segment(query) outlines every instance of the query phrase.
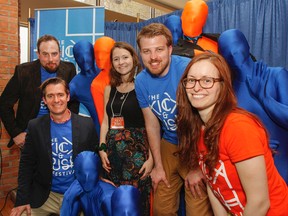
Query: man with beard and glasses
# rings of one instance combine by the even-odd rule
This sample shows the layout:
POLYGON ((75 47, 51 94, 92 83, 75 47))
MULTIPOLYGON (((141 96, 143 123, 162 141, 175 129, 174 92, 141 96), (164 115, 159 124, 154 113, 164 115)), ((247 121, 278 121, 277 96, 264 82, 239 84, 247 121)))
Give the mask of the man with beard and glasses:
POLYGON ((179 200, 181 187, 185 184, 185 193, 186 215, 212 215, 211 207, 207 195, 204 177, 200 169, 189 170, 187 164, 180 163, 178 152, 178 142, 176 120, 177 111, 176 104, 176 92, 179 81, 190 59, 184 57, 171 55, 172 51, 172 35, 168 28, 159 23, 153 23, 142 28, 137 37, 137 42, 145 69, 137 75, 135 82, 135 88, 138 101, 144 115, 145 125, 147 131, 149 144, 154 160, 154 167, 150 175, 152 179, 152 184, 154 191, 154 198, 153 209, 154 215, 160 216, 163 215, 177 215, 177 211, 179 207, 179 200))
MULTIPOLYGON (((49 78, 58 77, 64 79, 68 84, 76 74, 76 70, 73 63, 65 62, 60 60, 60 48, 59 41, 54 36, 48 35, 43 35, 37 42, 37 53, 38 59, 32 62, 24 63, 16 66, 14 74, 6 86, 1 96, 0 103, 0 114, 4 125, 11 139, 7 146, 10 147, 15 143, 20 148, 22 148, 25 142, 26 130, 28 121, 39 116, 50 113, 47 107, 44 103, 41 96, 41 92, 39 88, 42 82, 49 78), (13 107, 18 101, 18 107, 16 117, 13 107)), ((69 108, 73 113, 78 113, 79 103, 75 101, 73 102, 69 102, 69 108)))

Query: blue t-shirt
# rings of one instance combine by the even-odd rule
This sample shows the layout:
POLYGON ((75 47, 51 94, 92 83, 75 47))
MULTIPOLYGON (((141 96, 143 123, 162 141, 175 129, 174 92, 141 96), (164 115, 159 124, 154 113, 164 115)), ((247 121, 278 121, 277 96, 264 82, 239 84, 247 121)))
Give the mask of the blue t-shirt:
MULTIPOLYGON (((50 73, 46 71, 42 66, 41 68, 41 83, 43 83, 46 79, 56 77, 56 72, 54 73, 50 73)), ((49 109, 48 108, 44 102, 42 98, 41 97, 40 107, 37 117, 45 115, 49 113, 49 109)))
POLYGON ((51 120, 51 130, 52 160, 53 164, 52 175, 52 185, 51 190, 60 194, 64 194, 74 180, 75 179, 74 174, 73 156, 72 139, 72 125, 71 119, 64 123, 56 123, 51 120))
POLYGON ((186 67, 191 60, 191 59, 179 56, 172 55, 171 60, 170 67, 168 72, 165 76, 161 77, 156 77, 151 75, 147 69, 145 69, 136 77, 135 84, 135 88, 138 101, 141 108, 145 108, 150 107, 155 115, 160 119, 163 133, 163 138, 170 142, 174 144, 178 144, 176 120, 177 113, 176 102, 176 93, 180 79, 186 67))

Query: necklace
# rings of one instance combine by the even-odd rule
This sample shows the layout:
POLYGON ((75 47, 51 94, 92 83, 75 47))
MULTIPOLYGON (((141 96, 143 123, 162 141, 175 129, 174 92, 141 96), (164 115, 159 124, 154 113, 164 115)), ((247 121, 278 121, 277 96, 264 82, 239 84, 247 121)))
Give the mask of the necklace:
MULTIPOLYGON (((120 109, 120 111, 121 112, 117 113, 117 117, 118 115, 121 116, 123 106, 126 101, 126 100, 128 97, 130 92, 126 93, 125 93, 119 98, 123 101, 122 102, 120 109), (122 98, 123 96, 123 100, 122 98)), ((113 109, 113 105, 117 92, 118 92, 116 88, 116 90, 114 96, 111 102, 111 105, 110 105, 113 117, 115 116, 114 110, 113 109)))
POLYGON ((127 93, 126 93, 122 94, 123 95, 119 98, 122 100, 124 99, 127 93))

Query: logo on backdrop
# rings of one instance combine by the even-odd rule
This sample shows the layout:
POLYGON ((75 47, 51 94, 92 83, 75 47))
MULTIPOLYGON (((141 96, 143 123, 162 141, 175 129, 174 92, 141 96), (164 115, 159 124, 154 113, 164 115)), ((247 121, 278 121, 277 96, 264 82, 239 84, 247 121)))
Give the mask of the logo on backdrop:
POLYGON ((105 11, 104 7, 91 7, 60 8, 48 9, 35 9, 35 23, 31 27, 31 50, 32 50, 30 59, 33 60, 37 59, 36 50, 37 52, 37 41, 39 37, 45 34, 50 34, 54 36, 59 40, 61 53, 61 60, 71 62, 76 64, 73 54, 72 48, 78 41, 82 40, 86 40, 94 44, 95 40, 100 37, 104 36, 105 11))

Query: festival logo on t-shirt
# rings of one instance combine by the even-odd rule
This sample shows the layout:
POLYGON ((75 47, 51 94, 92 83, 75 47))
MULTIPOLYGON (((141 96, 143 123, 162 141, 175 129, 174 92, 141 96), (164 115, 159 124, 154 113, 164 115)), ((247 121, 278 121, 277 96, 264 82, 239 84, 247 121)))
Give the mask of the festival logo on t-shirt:
POLYGON ((203 172, 208 180, 208 183, 214 194, 222 203, 229 211, 233 212, 233 215, 238 216, 242 216, 243 214, 244 206, 241 202, 241 194, 238 194, 236 190, 232 184, 228 176, 225 164, 222 160, 219 160, 214 171, 211 176, 208 171, 206 165, 203 160, 204 156, 201 154, 199 156, 199 164, 203 172))
POLYGON ((56 123, 51 120, 51 134, 52 140, 51 138, 52 150, 52 165, 53 167, 52 176, 53 174, 51 190, 58 193, 64 194, 67 189, 74 180, 73 155, 72 132, 72 125, 71 119, 64 123, 56 123))
POLYGON ((52 141, 52 149, 53 169, 53 176, 65 176, 73 174, 73 169, 72 150, 72 142, 66 138, 64 137, 60 137, 62 138, 53 138, 52 141))
POLYGON ((153 95, 149 95, 150 107, 157 116, 158 118, 162 120, 163 125, 170 131, 176 131, 177 128, 175 120, 176 118, 176 101, 166 92, 163 93, 165 94, 157 94, 153 95))

